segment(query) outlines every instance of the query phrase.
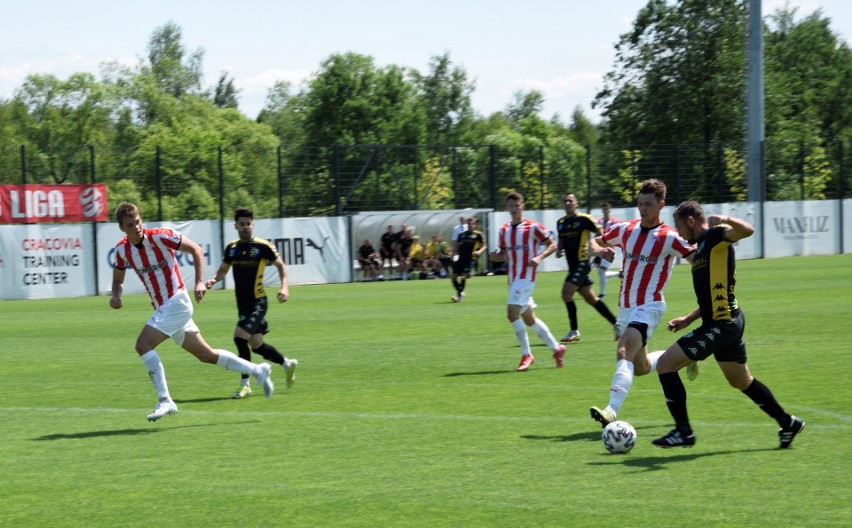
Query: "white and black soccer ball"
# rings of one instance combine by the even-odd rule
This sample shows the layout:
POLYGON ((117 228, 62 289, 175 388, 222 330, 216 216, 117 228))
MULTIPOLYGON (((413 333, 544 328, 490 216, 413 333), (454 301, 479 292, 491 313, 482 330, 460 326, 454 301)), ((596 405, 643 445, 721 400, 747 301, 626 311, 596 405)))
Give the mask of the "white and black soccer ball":
POLYGON ((637 438, 637 434, 633 426, 627 422, 623 421, 615 421, 610 423, 603 429, 602 436, 603 445, 611 454, 623 454, 629 452, 635 444, 637 438))

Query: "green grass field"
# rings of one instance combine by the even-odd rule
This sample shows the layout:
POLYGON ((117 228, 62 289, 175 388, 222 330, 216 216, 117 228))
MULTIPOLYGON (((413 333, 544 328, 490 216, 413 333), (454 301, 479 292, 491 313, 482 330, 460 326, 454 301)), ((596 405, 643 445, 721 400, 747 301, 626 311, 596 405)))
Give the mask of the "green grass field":
MULTIPOLYGON (((291 287, 291 302, 270 307, 268 341, 301 362, 296 386, 287 391, 278 367, 276 397, 266 401, 259 389, 247 400, 230 400, 240 375, 200 363, 169 341, 158 347, 180 412, 153 424, 145 421, 157 397, 132 346, 151 310, 146 295, 126 296, 123 310, 110 310, 107 297, 2 302, 0 423, 2 427, 0 527, 90 527, 477 526, 849 526, 852 518, 852 389, 848 383, 849 331, 852 320, 852 255, 744 261, 739 263, 737 293, 746 315, 749 366, 789 411, 804 418, 808 425, 789 450, 778 450, 777 425, 742 394, 728 386, 712 360, 703 364, 700 378, 686 386, 698 445, 690 449, 660 450, 649 442, 672 427, 656 375, 636 379, 619 417, 635 425, 640 439, 629 455, 609 455, 600 444, 600 426, 588 417, 589 405, 606 405, 615 362, 611 328, 589 305, 578 305, 583 340, 568 347, 565 369, 556 369, 548 351, 530 331, 537 362, 528 373, 515 373, 520 350, 505 316, 505 277, 471 278, 464 303, 452 305, 450 281, 440 280, 291 287)), ((232 335, 236 312, 232 291, 214 291, 196 308, 195 319, 212 346, 234 350, 232 335)), ((564 273, 541 274, 536 290, 537 312, 559 338, 569 329, 559 292, 564 273)), ((669 319, 695 307, 687 266, 678 266, 667 292, 669 319)), ((661 327, 648 343, 652 350, 667 348, 675 338, 661 327)), ((610 281, 608 303, 614 309, 618 280, 610 281)))

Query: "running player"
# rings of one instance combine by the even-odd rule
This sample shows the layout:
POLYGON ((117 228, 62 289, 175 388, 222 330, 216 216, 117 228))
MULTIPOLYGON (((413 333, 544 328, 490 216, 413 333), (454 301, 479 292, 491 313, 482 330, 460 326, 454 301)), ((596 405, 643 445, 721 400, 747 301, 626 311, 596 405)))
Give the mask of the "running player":
POLYGON ((532 297, 535 286, 536 271, 541 261, 557 250, 557 245, 552 239, 545 225, 522 217, 525 206, 523 197, 520 193, 512 192, 507 195, 507 209, 511 216, 511 221, 502 226, 499 235, 499 248, 489 255, 493 262, 508 262, 508 272, 509 294, 507 306, 507 315, 521 348, 522 357, 516 371, 526 371, 534 363, 526 327, 531 327, 553 352, 553 356, 558 365, 562 362, 565 350, 565 346, 557 342, 546 324, 535 316, 534 309, 536 305, 532 297), (540 245, 546 246, 543 251, 539 252, 540 245))
POLYGON ((270 365, 266 363, 256 365, 225 350, 213 349, 206 343, 192 318, 193 306, 181 276, 174 252, 179 251, 191 254, 195 273, 194 296, 196 302, 200 302, 207 291, 203 280, 204 254, 199 245, 171 228, 144 229, 137 205, 124 202, 117 207, 114 217, 125 236, 115 247, 116 260, 109 304, 115 310, 123 307, 121 298, 126 269, 133 269, 146 288, 155 311, 136 340, 135 349, 148 369, 148 373, 158 395, 158 401, 153 412, 147 417, 150 422, 179 411, 170 395, 163 366, 155 348, 169 338, 203 362, 213 364, 248 375, 254 375, 268 397, 272 396, 274 389, 270 374, 270 365))
POLYGON ((461 302, 465 295, 464 291, 467 279, 470 277, 471 270, 480 256, 486 251, 487 247, 483 233, 477 229, 477 222, 476 218, 472 217, 468 219, 468 229, 460 233, 456 239, 455 243, 454 254, 457 255, 457 260, 453 264, 452 272, 450 278, 457 295, 451 296, 451 300, 456 303, 461 302))
POLYGON ((641 183, 637 203, 640 219, 617 224, 593 241, 593 248, 601 258, 613 259, 614 255, 613 246, 621 247, 623 252, 623 274, 619 302, 619 315, 616 323, 617 355, 616 367, 609 394, 609 404, 604 408, 590 407, 590 416, 604 427, 615 419, 631 388, 634 376, 641 376, 655 371, 657 360, 663 351, 647 353, 647 342, 660 322, 666 307, 663 290, 670 278, 676 258, 690 256, 695 249, 670 226, 662 222, 659 216, 665 203, 666 187, 660 180, 650 179, 641 183))
POLYGON ((689 314, 669 321, 668 328, 674 332, 686 328, 700 317, 701 325, 676 341, 660 358, 657 366, 660 380, 669 410, 675 421, 675 428, 663 437, 653 440, 654 445, 661 447, 691 446, 695 444, 695 436, 691 428, 686 407, 686 390, 678 374, 678 369, 713 356, 731 386, 741 391, 779 424, 780 448, 788 448, 797 434, 804 428, 805 422, 798 417, 788 414, 777 401, 770 390, 752 375, 748 368, 745 343, 743 339, 745 319, 734 293, 736 280, 736 264, 734 243, 753 234, 755 229, 748 223, 738 218, 713 215, 706 217, 703 209, 697 202, 687 201, 680 204, 674 212, 675 225, 680 235, 698 246, 692 260, 692 276, 698 307, 689 314))
POLYGON ((568 267, 568 273, 563 284, 561 295, 566 307, 571 331, 560 340, 564 343, 579 341, 580 337, 576 305, 573 298, 575 292, 579 292, 585 301, 597 310, 611 325, 615 325, 616 319, 607 306, 595 294, 592 289, 593 282, 589 277, 591 267, 589 247, 590 236, 603 234, 589 214, 577 212, 578 201, 573 193, 563 194, 563 206, 566 214, 557 221, 558 248, 556 255, 559 259, 564 253, 568 267))
MULTIPOLYGON (((245 208, 237 208, 234 213, 235 227, 239 234, 239 238, 229 243, 225 248, 221 264, 214 276, 207 281, 206 286, 209 290, 218 282, 224 279, 231 267, 235 284, 235 293, 239 318, 234 331, 234 342, 241 358, 249 361, 253 352, 272 362, 283 366, 286 372, 287 388, 292 387, 295 381, 295 370, 298 365, 298 360, 285 357, 274 347, 264 341, 264 336, 269 330, 265 316, 268 309, 268 300, 263 283, 264 273, 267 264, 273 264, 277 269, 281 284, 277 296, 278 303, 282 303, 288 301, 289 295, 286 267, 277 250, 269 241, 254 236, 255 223, 253 210, 245 208)), ((248 396, 252 393, 248 376, 242 373, 240 386, 232 397, 238 400, 248 396)))

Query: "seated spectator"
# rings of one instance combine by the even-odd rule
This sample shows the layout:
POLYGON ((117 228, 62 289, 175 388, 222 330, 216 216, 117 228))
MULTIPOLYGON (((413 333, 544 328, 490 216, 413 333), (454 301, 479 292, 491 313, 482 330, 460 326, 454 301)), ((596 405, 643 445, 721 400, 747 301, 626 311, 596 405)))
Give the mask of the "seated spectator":
POLYGON ((425 250, 424 246, 420 244, 420 238, 417 234, 412 237, 412 242, 409 251, 409 259, 410 271, 417 271, 419 272, 424 270, 423 263, 426 259, 425 250))
POLYGON ((447 277, 452 269, 452 253, 449 245, 441 235, 435 235, 434 239, 437 245, 437 251, 435 254, 435 258, 437 258, 441 264, 440 275, 442 277, 447 277))
MULTIPOLYGON (((423 268, 427 275, 427 278, 434 278, 438 276, 443 276, 444 267, 438 257, 441 252, 441 243, 439 235, 433 235, 429 243, 427 243, 424 249, 425 257, 423 264, 423 268)), ((446 243, 442 243, 445 247, 444 249, 446 252, 446 243)))
POLYGON ((371 281, 384 277, 379 274, 380 268, 379 255, 374 248, 370 239, 366 239, 363 244, 358 250, 358 261, 363 270, 365 281, 371 281))
POLYGON ((401 230, 396 234, 395 247, 395 252, 398 264, 398 271, 402 280, 407 280, 410 267, 409 256, 409 252, 412 241, 412 233, 406 224, 401 224, 401 230))

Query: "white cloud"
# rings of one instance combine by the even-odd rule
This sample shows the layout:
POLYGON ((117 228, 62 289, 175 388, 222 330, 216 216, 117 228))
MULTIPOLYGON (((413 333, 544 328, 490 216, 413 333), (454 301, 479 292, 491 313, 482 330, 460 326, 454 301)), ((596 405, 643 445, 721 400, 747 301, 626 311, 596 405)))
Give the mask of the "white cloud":
POLYGON ((581 72, 565 78, 543 79, 533 79, 531 78, 515 80, 513 84, 521 90, 528 90, 533 89, 541 91, 547 99, 574 98, 586 98, 591 99, 597 88, 601 85, 602 79, 602 75, 597 73, 587 72, 581 72))
POLYGON ((61 80, 66 79, 75 73, 87 72, 97 75, 102 64, 106 62, 117 62, 126 66, 134 66, 137 62, 137 58, 124 57, 116 59, 111 57, 99 56, 87 56, 76 53, 65 54, 45 57, 32 57, 27 61, 12 66, 0 64, 0 97, 10 98, 16 89, 20 87, 28 75, 52 75, 61 80))
POLYGON ((244 78, 235 79, 235 84, 246 94, 257 94, 261 92, 265 95, 269 88, 279 81, 290 82, 294 87, 298 87, 301 83, 310 77, 311 72, 306 70, 292 70, 270 69, 248 77, 244 78))

